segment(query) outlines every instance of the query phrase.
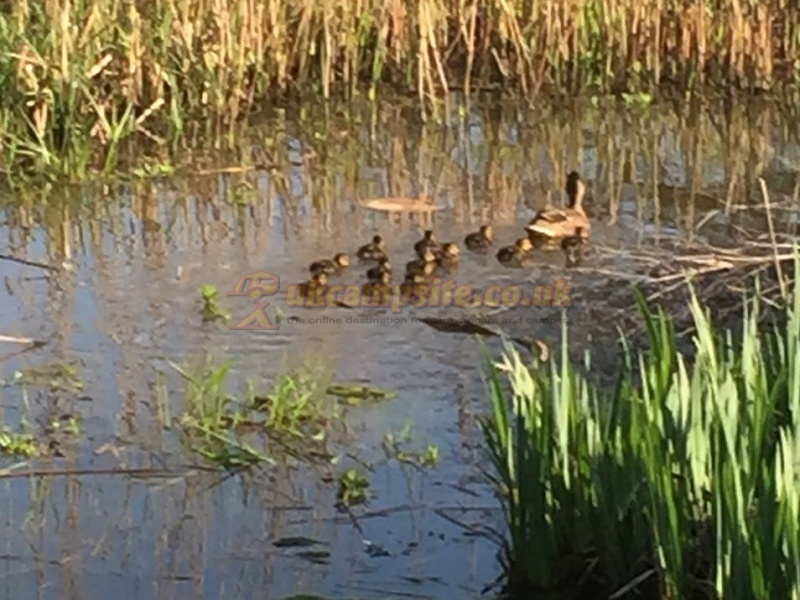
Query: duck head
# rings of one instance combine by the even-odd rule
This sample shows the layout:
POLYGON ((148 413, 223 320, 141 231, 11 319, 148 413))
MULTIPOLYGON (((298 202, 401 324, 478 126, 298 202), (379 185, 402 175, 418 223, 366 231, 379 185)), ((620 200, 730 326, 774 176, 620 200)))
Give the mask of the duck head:
POLYGON ((519 250, 523 252, 528 252, 532 250, 533 246, 529 238, 519 238, 515 244, 515 247, 519 250))
POLYGON ((585 193, 585 185, 577 171, 572 171, 567 175, 566 190, 568 198, 568 203, 571 208, 581 208, 585 193))
POLYGON ((457 258, 460 254, 460 250, 456 244, 449 242, 444 244, 442 248, 442 253, 444 257, 451 258, 457 258))

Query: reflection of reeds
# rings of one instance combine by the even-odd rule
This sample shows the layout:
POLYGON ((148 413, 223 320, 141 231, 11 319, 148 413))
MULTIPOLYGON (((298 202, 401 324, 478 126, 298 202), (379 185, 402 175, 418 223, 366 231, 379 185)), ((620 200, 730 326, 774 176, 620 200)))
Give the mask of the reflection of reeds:
MULTIPOLYGON (((518 221, 520 208, 537 209, 547 202, 560 203, 566 172, 577 167, 588 181, 592 195, 589 210, 598 217, 635 213, 645 220, 665 221, 690 229, 716 208, 737 218, 742 204, 761 205, 758 177, 765 176, 777 206, 793 193, 794 183, 783 190, 772 181, 780 178, 769 169, 769 160, 791 150, 785 117, 772 106, 733 105, 726 110, 712 104, 705 108, 694 106, 679 112, 657 112, 653 109, 614 112, 604 107, 583 106, 566 112, 543 108, 534 114, 513 107, 477 106, 450 127, 416 121, 412 114, 392 106, 369 111, 368 117, 313 114, 292 123, 287 117, 267 122, 242 139, 236 160, 252 160, 250 168, 176 177, 170 187, 145 180, 126 186, 142 241, 161 254, 164 242, 186 246, 211 243, 235 235, 260 254, 273 242, 278 223, 284 240, 299 235, 323 241, 355 227, 355 236, 366 236, 365 225, 386 223, 384 215, 367 211, 350 212, 354 201, 379 196, 406 197, 431 196, 441 205, 449 205, 456 221, 471 226, 488 220, 501 225, 518 221), (361 129, 346 129, 353 118, 363 123, 361 129)), ((31 238, 25 233, 35 222, 47 227, 52 261, 62 261, 81 244, 73 227, 63 225, 89 217, 110 221, 115 236, 125 236, 132 226, 118 223, 124 213, 100 204, 88 210, 72 200, 52 199, 43 207, 39 198, 20 193, 6 210, 13 245, 22 258, 31 238)), ((226 157, 200 156, 201 166, 226 157)))
POLYGON ((794 75, 800 27, 800 15, 783 0, 757 2, 660 0, 541 0, 535 3, 476 0, 422 0, 414 6, 403 2, 317 0, 220 3, 209 0, 168 0, 156 3, 98 0, 66 2, 18 0, 1 8, 6 26, 0 45, 0 116, 4 122, 0 148, 4 170, 21 159, 42 166, 82 173, 93 162, 111 169, 120 155, 122 142, 133 135, 158 149, 179 138, 231 136, 235 122, 266 101, 299 89, 315 89, 326 98, 343 95, 355 98, 366 85, 370 99, 381 85, 414 90, 420 99, 442 97, 443 89, 512 88, 531 98, 542 88, 636 91, 669 81, 682 85, 724 83, 729 86, 765 87, 794 75))

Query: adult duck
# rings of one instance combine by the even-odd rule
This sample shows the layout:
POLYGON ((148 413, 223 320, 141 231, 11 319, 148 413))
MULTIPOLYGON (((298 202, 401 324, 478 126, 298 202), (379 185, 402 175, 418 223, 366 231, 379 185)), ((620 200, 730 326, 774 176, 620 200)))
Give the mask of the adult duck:
POLYGON ((563 208, 548 206, 539 211, 526 228, 531 242, 535 245, 551 245, 576 234, 579 229, 581 238, 588 238, 591 231, 591 225, 583 207, 586 188, 577 171, 572 171, 567 175, 566 190, 568 201, 567 207, 563 208))

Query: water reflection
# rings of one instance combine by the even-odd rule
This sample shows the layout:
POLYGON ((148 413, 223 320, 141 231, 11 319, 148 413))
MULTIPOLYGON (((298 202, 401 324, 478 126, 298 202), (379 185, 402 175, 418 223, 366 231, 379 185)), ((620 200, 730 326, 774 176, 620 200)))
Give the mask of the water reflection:
MULTIPOLYGON (((56 361, 78 362, 85 387, 82 391, 2 389, 2 419, 13 427, 25 419, 37 432, 64 413, 81 417, 80 440, 59 448, 63 456, 30 463, 38 468, 74 471, 69 476, 4 479, 0 579, 5 589, 45 598, 102 598, 109 589, 130 598, 252 597, 255 591, 274 599, 303 592, 357 598, 474 596, 497 575, 494 544, 455 523, 498 523, 497 505, 479 473, 485 463, 474 419, 486 410, 477 347, 471 338, 439 334, 419 324, 283 324, 277 332, 234 332, 200 322, 197 287, 208 282, 228 291, 242 273, 268 268, 287 283, 303 280, 310 260, 355 248, 378 230, 387 238, 391 255, 404 262, 419 231, 434 222, 442 238, 460 240, 482 222, 493 222, 499 239, 512 241, 532 210, 560 199, 566 172, 577 167, 588 179, 599 244, 633 247, 677 236, 724 240, 740 227, 765 226, 757 178, 765 177, 781 231, 795 231, 800 158, 792 120, 770 105, 688 106, 680 110, 592 107, 569 111, 529 110, 496 102, 472 107, 448 127, 422 122, 408 105, 385 105, 356 116, 312 110, 304 121, 285 113, 251 130, 235 153, 254 168, 225 169, 227 156, 198 161, 198 172, 169 178, 13 193, 2 200, 2 252, 63 267, 57 277, 43 278, 40 270, 1 260, 0 332, 51 340, 48 347, 3 362, 5 380, 18 368, 56 361), (370 478, 375 497, 368 509, 345 517, 334 511, 335 489, 317 467, 255 472, 223 480, 217 475, 185 468, 196 459, 184 453, 175 434, 159 427, 155 390, 166 360, 193 359, 206 353, 236 360, 235 379, 268 383, 291 356, 322 355, 332 362, 338 378, 397 388, 397 400, 348 412, 349 453, 378 464, 370 478), (382 461, 382 436, 400 431, 410 421, 415 445, 438 444, 442 463, 428 474, 382 461), (377 196, 430 197, 443 209, 431 217, 383 214, 359 209, 358 200, 377 196), (277 537, 299 534, 323 540, 331 555, 326 564, 311 563, 271 545, 277 537), (178 470, 158 479, 81 472, 118 466, 178 470), (371 557, 365 552, 365 540, 383 544, 391 558, 371 557)), ((529 276, 501 271, 490 257, 468 257, 457 276, 477 286, 529 276)), ((226 304, 238 319, 250 311, 249 299, 227 298, 226 304)), ((171 406, 181 406, 180 382, 168 371, 171 406)), ((539 277, 558 272, 561 264, 545 257, 539 277)), ((603 325, 588 306, 583 317, 589 328, 603 325)), ((364 309, 353 314, 380 315, 381 309, 364 309)), ((360 270, 347 276, 359 282, 360 270)))

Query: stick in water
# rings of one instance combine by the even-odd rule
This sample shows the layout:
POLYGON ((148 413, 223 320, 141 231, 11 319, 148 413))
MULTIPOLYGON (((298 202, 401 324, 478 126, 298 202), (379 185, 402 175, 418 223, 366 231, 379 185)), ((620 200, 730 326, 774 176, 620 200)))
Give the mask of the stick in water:
POLYGON ((778 252, 775 234, 772 217, 770 200, 765 180, 759 176, 759 181, 761 188, 764 203, 766 210, 770 237, 773 249, 774 261, 782 297, 786 300, 786 289, 780 262, 778 256, 778 252))
POLYGON ((40 262, 32 261, 16 257, 10 255, 0 254, 0 260, 4 260, 20 264, 39 268, 52 271, 57 271, 56 268, 46 264, 40 262))
POLYGON ((14 343, 19 344, 31 344, 35 343, 35 340, 28 338, 4 335, 0 334, 0 342, 14 343))

